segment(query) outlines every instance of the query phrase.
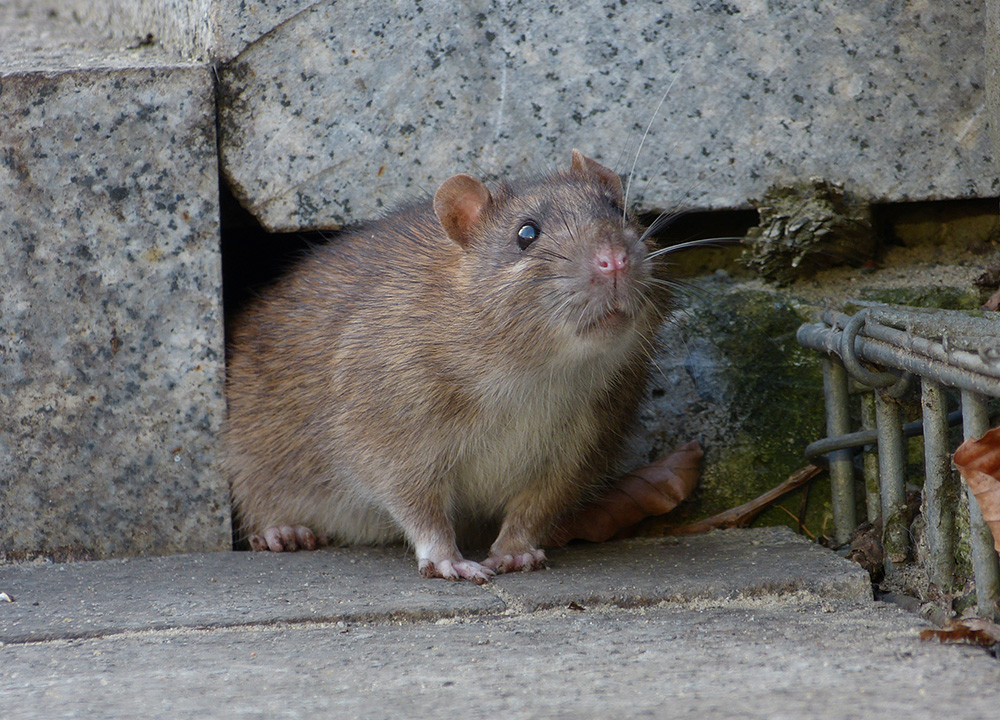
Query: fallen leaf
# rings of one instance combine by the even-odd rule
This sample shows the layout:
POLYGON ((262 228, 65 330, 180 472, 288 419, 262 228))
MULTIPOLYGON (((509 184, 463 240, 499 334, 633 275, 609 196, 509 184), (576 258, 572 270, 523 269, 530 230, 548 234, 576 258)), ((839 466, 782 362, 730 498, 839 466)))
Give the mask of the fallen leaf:
POLYGON ((924 641, 935 639, 943 643, 966 643, 989 647, 1000 643, 1000 626, 987 619, 976 618, 951 621, 944 629, 938 630, 928 629, 921 631, 920 639, 924 641))
POLYGON ((996 290, 990 297, 981 307, 982 310, 996 311, 1000 306, 1000 290, 996 290))
POLYGON ((978 439, 969 439, 962 443, 956 451, 953 458, 955 464, 971 491, 977 500, 984 519, 994 538, 994 546, 1000 553, 1000 428, 994 428, 978 439))
POLYGON ((601 497, 566 518, 549 536, 546 545, 563 545, 572 540, 579 539, 598 542, 626 535, 637 523, 648 517, 664 514, 672 510, 693 493, 699 478, 699 465, 703 452, 697 441, 691 441, 652 464, 630 472, 623 477, 601 497))
POLYGON ((846 558, 862 566, 874 580, 880 579, 884 573, 884 548, 881 541, 882 535, 882 519, 880 515, 872 522, 865 522, 856 528, 850 539, 849 551, 846 558))

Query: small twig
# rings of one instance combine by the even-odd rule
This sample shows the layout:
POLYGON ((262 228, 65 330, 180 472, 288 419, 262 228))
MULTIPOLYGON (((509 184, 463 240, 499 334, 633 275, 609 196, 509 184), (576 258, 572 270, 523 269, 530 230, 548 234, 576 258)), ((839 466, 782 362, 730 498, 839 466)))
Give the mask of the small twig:
POLYGON ((807 529, 803 524, 802 519, 780 504, 774 504, 774 508, 783 512, 796 521, 798 531, 807 535, 813 540, 816 541, 816 536, 807 529))
POLYGON ((745 527, 764 509, 786 494, 804 485, 815 476, 822 472, 821 468, 810 464, 796 471, 785 481, 771 490, 744 504, 730 509, 709 518, 686 525, 665 530, 666 534, 676 535, 700 533, 719 528, 745 527))
MULTIPOLYGON (((806 530, 805 525, 807 515, 808 503, 811 486, 807 484, 803 488, 799 511, 797 519, 798 525, 800 531, 808 534, 806 530)), ((810 535, 814 540, 814 536, 810 535)))

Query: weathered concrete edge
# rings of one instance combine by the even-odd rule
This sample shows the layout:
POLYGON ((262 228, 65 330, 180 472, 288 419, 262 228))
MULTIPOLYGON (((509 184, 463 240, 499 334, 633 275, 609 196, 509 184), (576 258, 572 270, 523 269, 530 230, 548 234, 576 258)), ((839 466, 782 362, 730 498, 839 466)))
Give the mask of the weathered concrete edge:
MULTIPOLYGON (((211 553, 155 558, 140 558, 59 565, 10 566, 0 569, 0 590, 9 592, 20 606, 0 602, 0 645, 104 637, 139 632, 348 623, 427 623, 458 618, 524 614, 566 606, 634 608, 668 604, 737 604, 763 597, 790 606, 811 599, 851 604, 872 602, 870 582, 863 569, 789 533, 752 531, 725 531, 726 544, 755 543, 765 557, 776 556, 774 566, 745 581, 701 576, 675 585, 669 581, 670 569, 664 569, 668 582, 651 584, 633 569, 644 564, 646 553, 679 545, 675 539, 651 539, 574 548, 563 552, 564 563, 543 573, 507 576, 483 587, 419 579, 408 553, 400 548, 333 549, 309 554, 283 555, 236 553, 211 553), (804 554, 812 561, 800 576, 781 569, 782 544, 796 557, 804 554), (609 560, 621 577, 610 582, 598 567, 609 560), (592 575, 586 569, 592 560, 597 568, 592 575)), ((687 548, 718 548, 696 538, 687 548)), ((744 560, 738 553, 722 557, 723 565, 744 560)))

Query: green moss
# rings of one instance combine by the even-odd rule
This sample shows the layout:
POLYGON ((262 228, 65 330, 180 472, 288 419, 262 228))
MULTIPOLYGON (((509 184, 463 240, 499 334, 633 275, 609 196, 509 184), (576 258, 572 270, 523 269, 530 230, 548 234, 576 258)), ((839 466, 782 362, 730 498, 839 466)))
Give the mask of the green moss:
MULTIPOLYGON (((693 309, 694 324, 713 340, 719 354, 720 374, 729 409, 725 439, 708 447, 697 495, 671 523, 681 524, 716 514, 748 501, 778 485, 806 463, 802 454, 805 445, 823 435, 824 415, 820 356, 799 346, 794 334, 805 319, 783 295, 757 290, 741 289, 713 296, 712 303, 693 309)), ((818 535, 826 531, 830 515, 829 488, 810 494, 806 509, 808 530, 818 535)), ((757 523, 797 525, 795 519, 779 509, 766 512, 757 523)), ((801 494, 785 501, 795 517, 800 513, 801 494)))
POLYGON ((981 303, 978 291, 974 288, 965 288, 930 286, 919 287, 870 289, 862 290, 861 299, 887 303, 929 308, 960 310, 977 310, 981 303))
POLYGON ((784 186, 770 186, 761 201, 754 201, 760 217, 760 224, 748 231, 743 262, 766 279, 785 285, 796 279, 812 275, 815 271, 844 263, 858 266, 873 258, 878 248, 879 239, 873 229, 869 205, 845 191, 842 185, 816 178, 784 186))

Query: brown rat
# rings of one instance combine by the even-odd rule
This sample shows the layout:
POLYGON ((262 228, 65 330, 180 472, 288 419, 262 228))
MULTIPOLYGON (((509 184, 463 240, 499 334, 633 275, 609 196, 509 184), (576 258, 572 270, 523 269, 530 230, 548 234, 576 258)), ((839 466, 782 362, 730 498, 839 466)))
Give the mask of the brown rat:
POLYGON ((443 182, 431 203, 410 206, 315 249, 245 312, 234 327, 228 383, 229 418, 224 434, 223 471, 230 481, 238 523, 256 549, 292 550, 326 541, 363 545, 406 539, 415 550, 421 575, 486 582, 495 572, 536 569, 545 562, 538 544, 561 516, 601 486, 623 442, 643 393, 654 334, 661 320, 663 302, 644 238, 625 211, 621 179, 614 172, 574 150, 570 170, 489 190, 469 175, 457 175, 443 182), (499 523, 499 534, 482 564, 463 558, 456 541, 487 523, 499 523))

